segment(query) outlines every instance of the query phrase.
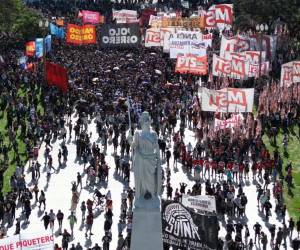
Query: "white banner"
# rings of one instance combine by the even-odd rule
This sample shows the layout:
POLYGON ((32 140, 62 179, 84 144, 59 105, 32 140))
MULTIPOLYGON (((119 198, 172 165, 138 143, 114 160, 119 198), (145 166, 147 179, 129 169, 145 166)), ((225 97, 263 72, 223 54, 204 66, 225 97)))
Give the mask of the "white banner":
POLYGON ((294 61, 293 64, 293 83, 300 83, 300 61, 294 61))
MULTIPOLYGON (((259 64, 249 64, 248 77, 252 77, 257 78, 259 77, 259 64)), ((265 61, 267 62, 262 62, 261 65, 261 71, 260 73, 261 77, 263 75, 268 75, 270 70, 270 65, 269 61, 265 61)))
POLYGON ((0 241, 0 249, 6 250, 7 249, 11 250, 14 249, 39 250, 53 250, 54 246, 54 237, 52 233, 50 232, 40 233, 42 232, 36 233, 23 232, 19 235, 16 235, 2 239, 0 241))
POLYGON ((214 76, 225 77, 230 77, 231 71, 231 61, 220 57, 215 54, 213 54, 213 64, 212 73, 214 76))
POLYGON ((123 9, 118 11, 114 10, 113 11, 113 19, 116 19, 116 22, 119 23, 130 23, 137 22, 137 11, 131 10, 127 10, 123 9))
POLYGON ((281 73, 280 86, 282 87, 284 86, 289 87, 293 82, 293 62, 287 62, 289 63, 282 64, 281 69, 281 73))
POLYGON ((204 56, 206 55, 206 51, 205 44, 201 42, 202 34, 199 32, 185 31, 180 32, 176 33, 174 38, 172 33, 170 33, 169 43, 170 53, 170 58, 176 59, 178 55, 184 56, 190 54, 198 56, 204 56))
POLYGON ((160 47, 161 45, 161 36, 160 29, 156 28, 151 28, 146 30, 145 41, 145 47, 160 47))
POLYGON ((254 88, 226 88, 219 90, 211 90, 206 88, 202 88, 202 92, 201 105, 202 111, 223 112, 252 112, 253 107, 254 95, 254 88))
POLYGON ((231 4, 219 4, 217 5, 212 5, 205 14, 205 27, 208 29, 217 28, 221 30, 232 27, 233 19, 233 5, 231 4))
POLYGON ((238 115, 234 115, 230 118, 225 120, 222 120, 215 118, 214 126, 214 130, 216 131, 227 128, 232 128, 237 127, 242 124, 244 118, 243 117, 241 114, 236 114, 238 115))
POLYGON ((228 52, 234 52, 255 51, 259 51, 261 50, 265 52, 265 55, 262 55, 262 58, 267 58, 269 59, 274 58, 276 49, 277 38, 275 36, 271 36, 265 35, 261 37, 257 35, 247 36, 243 36, 240 35, 231 37, 222 36, 220 50, 220 56, 222 57, 226 57, 225 53, 228 52))
POLYGON ((216 214, 216 204, 215 197, 213 196, 201 195, 195 196, 191 196, 183 194, 182 197, 182 205, 190 208, 202 211, 209 212, 215 212, 216 214))
POLYGON ((168 27, 166 28, 160 28, 160 38, 161 46, 164 47, 164 40, 167 35, 168 38, 168 42, 169 40, 169 35, 170 33, 175 34, 175 28, 173 27, 168 27))

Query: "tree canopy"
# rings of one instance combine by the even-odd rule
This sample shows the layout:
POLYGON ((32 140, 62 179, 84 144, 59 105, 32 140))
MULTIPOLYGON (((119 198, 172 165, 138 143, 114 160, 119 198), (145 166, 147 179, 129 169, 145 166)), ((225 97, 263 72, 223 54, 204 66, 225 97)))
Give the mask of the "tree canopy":
POLYGON ((40 32, 38 25, 40 18, 36 11, 32 10, 28 8, 23 4, 21 0, 0 0, 0 31, 7 33, 15 33, 13 34, 25 40, 36 36, 41 33, 40 32))
POLYGON ((279 20, 287 26, 289 32, 291 37, 295 37, 299 36, 300 30, 300 7, 299 0, 233 0, 234 7, 235 23, 236 28, 242 30, 246 30, 250 28, 255 29, 255 25, 259 23, 264 23, 268 24, 271 29, 274 28, 275 23, 279 20))

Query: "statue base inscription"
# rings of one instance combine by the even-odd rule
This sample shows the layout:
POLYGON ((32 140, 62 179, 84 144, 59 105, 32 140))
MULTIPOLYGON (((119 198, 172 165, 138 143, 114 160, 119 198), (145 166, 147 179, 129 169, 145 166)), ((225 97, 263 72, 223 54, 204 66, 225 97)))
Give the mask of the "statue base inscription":
POLYGON ((161 215, 160 207, 157 203, 157 201, 152 199, 148 200, 142 199, 140 198, 137 203, 133 211, 133 223, 131 239, 131 245, 130 250, 163 250, 162 230, 161 215))

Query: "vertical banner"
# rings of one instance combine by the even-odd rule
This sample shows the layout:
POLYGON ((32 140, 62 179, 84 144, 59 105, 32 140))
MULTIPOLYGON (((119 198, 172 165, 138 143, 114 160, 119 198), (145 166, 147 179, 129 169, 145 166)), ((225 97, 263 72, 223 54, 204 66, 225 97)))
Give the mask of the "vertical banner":
POLYGON ((280 85, 281 87, 286 86, 284 87, 289 87, 293 82, 293 62, 287 62, 289 63, 282 64, 281 68, 281 72, 280 85))
POLYGON ((43 47, 44 39, 42 38, 37 38, 35 42, 36 53, 35 54, 37 58, 39 58, 43 57, 43 47))
POLYGON ((45 52, 48 53, 51 51, 51 47, 52 43, 51 35, 47 35, 49 36, 46 36, 45 41, 45 52))
POLYGON ((50 34, 56 36, 57 38, 64 39, 65 35, 65 33, 64 28, 57 27, 55 24, 50 23, 50 34))
POLYGON ((199 214, 195 212, 191 209, 184 206, 180 203, 176 203, 172 201, 168 201, 162 200, 162 222, 163 242, 168 245, 172 247, 183 249, 197 250, 202 249, 210 250, 217 249, 218 235, 218 223, 216 215, 205 215, 199 214))
POLYGON ((26 56, 30 56, 31 57, 35 55, 36 45, 35 46, 35 41, 29 41, 31 42, 27 42, 26 45, 26 56))
POLYGON ((213 54, 213 64, 212 73, 214 76, 225 77, 229 77, 231 74, 231 61, 229 60, 224 59, 220 57, 215 54, 213 54))
POLYGON ((293 64, 293 76, 292 74, 293 80, 292 78, 293 83, 300 83, 300 61, 294 61, 293 64))

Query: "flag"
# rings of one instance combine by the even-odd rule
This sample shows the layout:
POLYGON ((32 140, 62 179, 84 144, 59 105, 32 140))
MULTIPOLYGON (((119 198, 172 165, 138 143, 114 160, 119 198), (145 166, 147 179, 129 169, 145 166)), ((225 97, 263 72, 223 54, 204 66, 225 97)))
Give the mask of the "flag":
POLYGON ((64 39, 65 35, 65 33, 64 28, 61 28, 57 26, 54 24, 50 23, 50 34, 56 36, 57 38, 64 39))
POLYGON ((83 15, 81 11, 78 12, 78 17, 76 18, 80 18, 84 16, 83 15))
POLYGON ((35 55, 36 48, 35 41, 29 41, 31 42, 27 42, 26 45, 26 56, 31 56, 31 57, 35 55))
POLYGON ((67 69, 57 64, 46 62, 46 79, 49 85, 52 86, 56 86, 61 89, 64 93, 67 92, 68 88, 68 78, 67 69))
POLYGON ((45 41, 45 53, 49 53, 51 50, 51 44, 52 38, 51 40, 51 35, 47 35, 49 36, 46 36, 45 41))
POLYGON ((43 38, 37 38, 35 42, 35 47, 36 51, 35 49, 35 54, 37 58, 41 58, 43 55, 43 38))

